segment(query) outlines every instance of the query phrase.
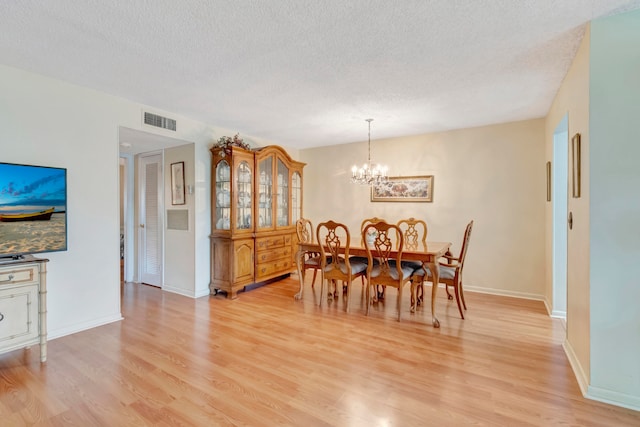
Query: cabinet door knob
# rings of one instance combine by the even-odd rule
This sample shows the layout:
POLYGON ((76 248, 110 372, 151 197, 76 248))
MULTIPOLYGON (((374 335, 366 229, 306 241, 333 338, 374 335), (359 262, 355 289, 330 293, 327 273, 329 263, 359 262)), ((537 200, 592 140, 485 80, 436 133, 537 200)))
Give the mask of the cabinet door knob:
POLYGON ((1 312, 0 314, 0 320, 1 322, 4 318, 4 316, 1 312))

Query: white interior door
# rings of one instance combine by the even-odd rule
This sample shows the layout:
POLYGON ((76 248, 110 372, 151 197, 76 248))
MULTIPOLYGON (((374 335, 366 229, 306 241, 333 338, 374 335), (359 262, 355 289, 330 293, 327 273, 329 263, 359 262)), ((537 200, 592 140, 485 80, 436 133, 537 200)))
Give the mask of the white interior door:
POLYGON ((163 257, 163 236, 162 232, 163 216, 163 185, 162 154, 140 155, 139 174, 140 187, 139 226, 139 255, 140 281, 147 284, 162 287, 163 257))

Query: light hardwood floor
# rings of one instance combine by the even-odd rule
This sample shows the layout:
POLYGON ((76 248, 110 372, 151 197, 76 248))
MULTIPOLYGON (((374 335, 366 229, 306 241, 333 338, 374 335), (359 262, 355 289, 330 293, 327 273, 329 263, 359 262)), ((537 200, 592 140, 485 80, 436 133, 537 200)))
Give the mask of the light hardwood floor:
POLYGON ((407 290, 401 322, 396 321, 395 290, 388 289, 386 301, 378 303, 366 318, 361 282, 354 282, 350 314, 345 313, 343 299, 317 307, 319 287, 306 286, 302 302, 292 299, 298 285, 294 277, 240 294, 238 300, 228 300, 220 296, 192 299, 143 285, 126 283, 123 292, 123 314, 126 320, 49 341, 47 364, 40 364, 37 347, 0 355, 0 426, 44 425, 55 426, 306 426, 640 426, 640 413, 583 398, 561 346, 564 332, 559 321, 549 318, 541 302, 467 292, 467 320, 459 319, 456 304, 440 293, 436 304, 442 328, 431 328, 428 306, 410 315, 407 290))

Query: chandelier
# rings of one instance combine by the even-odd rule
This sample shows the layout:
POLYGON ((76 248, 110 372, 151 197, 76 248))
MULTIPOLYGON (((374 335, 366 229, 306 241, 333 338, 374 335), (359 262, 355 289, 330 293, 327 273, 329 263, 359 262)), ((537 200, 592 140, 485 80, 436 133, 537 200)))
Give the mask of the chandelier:
POLYGON ((370 134, 371 123, 374 119, 366 119, 369 128, 368 145, 368 161, 361 167, 354 165, 352 168, 351 182, 354 183, 366 185, 371 185, 387 181, 388 179, 386 166, 371 163, 370 147, 371 143, 370 134))

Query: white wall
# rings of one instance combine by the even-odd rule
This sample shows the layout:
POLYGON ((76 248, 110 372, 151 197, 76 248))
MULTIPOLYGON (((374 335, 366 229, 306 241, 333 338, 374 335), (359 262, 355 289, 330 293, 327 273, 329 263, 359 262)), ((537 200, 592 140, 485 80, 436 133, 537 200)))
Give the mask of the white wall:
POLYGON ((590 202, 591 222, 590 226, 591 326, 591 382, 588 394, 596 398, 626 404, 640 411, 640 249, 640 201, 638 189, 640 182, 640 151, 638 123, 640 114, 640 10, 594 21, 591 26, 590 133, 590 202))
MULTIPOLYGON (((428 241, 452 241, 454 251, 459 252, 465 226, 471 219, 475 221, 465 268, 465 288, 542 299, 544 292, 544 212, 546 196, 544 150, 544 120, 534 120, 432 134, 372 141, 371 158, 389 166, 390 176, 434 175, 434 201, 430 203, 406 203, 370 202, 369 188, 349 183, 351 165, 366 161, 367 142, 301 150, 300 160, 307 163, 304 172, 304 216, 312 220, 314 227, 323 220, 332 219, 346 223, 353 234, 364 218, 378 216, 394 222, 404 217, 414 216, 426 220, 429 228, 428 241)), ((375 125, 371 134, 375 137, 375 125)))
MULTIPOLYGON (((141 123, 144 105, 10 67, 0 66, 0 153, 1 161, 62 167, 68 169, 68 251, 46 254, 50 261, 48 268, 48 322, 50 339, 120 319, 119 243, 120 225, 119 200, 119 126, 154 133, 154 129, 141 123)), ((194 143, 193 152, 188 172, 194 178, 194 242, 185 252, 193 252, 194 261, 189 265, 185 279, 174 277, 181 274, 172 265, 174 258, 165 259, 172 282, 193 295, 206 295, 209 279, 210 187, 210 147, 221 135, 232 135, 236 132, 210 126, 170 113, 170 117, 177 119, 178 127, 175 138, 194 143)))
POLYGON ((188 210, 188 230, 177 230, 164 227, 164 278, 163 289, 189 296, 199 296, 208 294, 208 287, 204 287, 204 293, 193 288, 194 283, 201 288, 204 283, 196 283, 195 278, 195 208, 195 192, 191 194, 185 190, 185 205, 171 205, 171 163, 184 162, 185 187, 195 186, 194 155, 194 144, 188 144, 164 150, 165 225, 168 223, 168 210, 188 210))

